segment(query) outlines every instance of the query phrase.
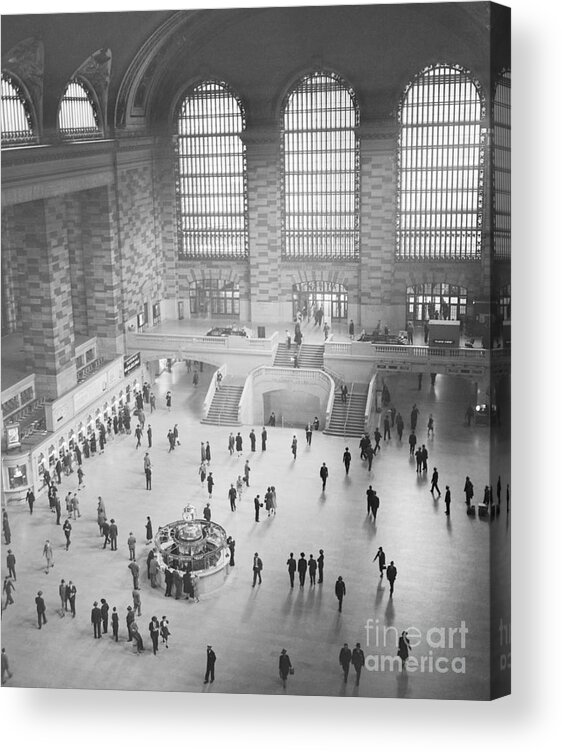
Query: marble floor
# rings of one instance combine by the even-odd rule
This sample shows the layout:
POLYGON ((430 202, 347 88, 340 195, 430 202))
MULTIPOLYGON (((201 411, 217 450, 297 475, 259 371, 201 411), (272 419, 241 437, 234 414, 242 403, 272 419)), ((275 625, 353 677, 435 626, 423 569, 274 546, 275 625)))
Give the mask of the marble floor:
MULTIPOLYGON (((12 534, 11 547, 17 558, 16 600, 2 614, 2 645, 8 653, 13 676, 5 686, 381 697, 484 699, 489 695, 490 657, 490 590, 488 573, 492 541, 498 570, 508 577, 510 524, 503 499, 501 517, 492 523, 466 516, 462 490, 466 474, 473 480, 478 503, 485 485, 501 474, 504 489, 509 480, 509 421, 504 413, 502 427, 465 427, 462 417, 471 392, 468 380, 439 376, 433 389, 425 382, 420 392, 415 374, 386 378, 394 405, 407 419, 414 401, 420 409, 418 437, 421 442, 430 411, 435 419, 435 435, 427 439, 430 470, 437 465, 443 497, 431 497, 429 477, 417 477, 405 439, 401 445, 394 434, 374 461, 371 474, 360 460, 356 441, 315 433, 309 449, 302 429, 270 428, 267 451, 230 456, 227 450, 228 429, 200 424, 200 409, 211 372, 206 370, 196 390, 181 363, 157 379, 158 408, 148 419, 153 429, 153 491, 145 491, 142 449, 136 449, 134 436, 120 436, 107 446, 105 453, 84 461, 85 487, 79 494, 82 517, 73 522, 72 545, 67 553, 61 527, 57 527, 45 497, 38 500, 32 517, 25 503, 8 507, 12 534), (167 598, 146 579, 144 523, 148 513, 156 526, 179 518, 187 501, 201 511, 208 498, 197 477, 200 441, 210 441, 215 489, 212 502, 212 517, 236 539, 236 562, 223 588, 194 603, 167 598), (135 532, 141 572, 142 616, 139 621, 147 650, 138 656, 126 640, 94 639, 90 622, 91 603, 103 597, 120 612, 123 639, 126 606, 131 602, 131 579, 126 541, 129 531, 135 532), (321 547, 325 553, 324 584, 291 589, 285 564, 289 552, 317 555, 321 547), (361 643, 368 661, 359 686, 343 683, 337 657, 343 643, 361 643), (96 500, 100 494, 120 530, 118 551, 103 550, 96 520, 96 500), (419 666, 404 673, 389 665, 396 652, 395 629, 421 638, 412 653, 419 666), (167 616, 170 624, 170 647, 152 655, 147 625, 152 615, 167 616), (278 515, 254 523, 253 496, 272 484, 277 488, 278 515), (226 492, 250 457, 252 482, 236 512, 231 512, 226 492), (58 582, 71 579, 78 587, 76 620, 58 615, 58 582), (372 560, 380 545, 399 570, 393 599, 372 560), (286 648, 296 669, 284 691, 276 671, 281 648, 286 648), (216 682, 203 685, 206 644, 212 644, 217 655, 216 682), (371 483, 382 501, 376 524, 367 518, 365 491, 371 483), (48 623, 38 631, 33 597, 40 588, 45 595, 48 623), (252 589, 252 556, 257 550, 264 562, 263 584, 252 589), (42 546, 48 536, 55 547, 55 567, 45 575, 42 546), (339 614, 333 583, 342 574, 348 590, 339 614), (177 422, 182 445, 169 454, 166 433, 177 422), (318 468, 325 461, 330 471, 326 491, 322 494, 318 468), (351 472, 346 478, 341 454, 349 443, 352 453, 351 472), (444 485, 452 487, 451 517, 444 516, 444 485), (494 478, 487 477, 492 446, 498 454, 494 478), (173 410, 165 410, 163 396, 169 388, 173 393, 173 410), (295 431, 300 442, 295 462, 289 446, 295 431)), ((62 479, 61 498, 76 487, 75 475, 62 479)), ((246 451, 251 426, 242 427, 246 451)), ((4 544, 1 575, 6 574, 4 544)))

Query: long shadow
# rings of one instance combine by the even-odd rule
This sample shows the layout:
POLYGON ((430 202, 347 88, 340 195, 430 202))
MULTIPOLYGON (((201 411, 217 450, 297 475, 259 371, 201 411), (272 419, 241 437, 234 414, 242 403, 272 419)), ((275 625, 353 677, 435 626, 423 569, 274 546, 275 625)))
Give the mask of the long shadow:
POLYGON ((392 625, 394 624, 395 616, 395 612, 393 600, 390 597, 385 610, 385 624, 392 625))
POLYGON ((406 698, 408 695, 408 687, 409 679, 408 675, 406 671, 400 671, 397 675, 396 680, 397 684, 396 689, 396 696, 399 698, 406 698))

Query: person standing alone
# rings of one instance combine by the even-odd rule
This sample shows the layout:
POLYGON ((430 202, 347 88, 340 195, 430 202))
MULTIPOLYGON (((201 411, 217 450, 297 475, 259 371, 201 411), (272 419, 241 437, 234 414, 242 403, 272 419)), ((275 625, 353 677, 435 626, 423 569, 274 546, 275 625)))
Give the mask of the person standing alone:
POLYGON ((207 657, 206 670, 204 682, 205 684, 210 682, 213 683, 215 678, 215 671, 216 655, 213 650, 211 645, 207 645, 207 657))

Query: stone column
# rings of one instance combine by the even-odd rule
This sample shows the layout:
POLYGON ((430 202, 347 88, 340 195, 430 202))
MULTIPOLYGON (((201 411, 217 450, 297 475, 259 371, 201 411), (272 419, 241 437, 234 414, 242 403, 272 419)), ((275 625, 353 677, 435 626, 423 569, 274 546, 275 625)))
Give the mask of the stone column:
POLYGON ((63 196, 19 204, 14 209, 16 229, 25 261, 24 276, 21 286, 24 296, 21 302, 21 313, 26 365, 30 372, 35 372, 38 392, 54 397, 60 396, 76 384, 76 369, 74 359, 74 328, 73 324, 68 242, 65 218, 65 206, 63 196))
POLYGON ((253 326, 268 323, 277 323, 281 318, 278 292, 280 280, 280 202, 279 179, 280 142, 278 128, 273 124, 249 127, 243 136, 247 151, 248 191, 249 235, 250 316, 253 326))

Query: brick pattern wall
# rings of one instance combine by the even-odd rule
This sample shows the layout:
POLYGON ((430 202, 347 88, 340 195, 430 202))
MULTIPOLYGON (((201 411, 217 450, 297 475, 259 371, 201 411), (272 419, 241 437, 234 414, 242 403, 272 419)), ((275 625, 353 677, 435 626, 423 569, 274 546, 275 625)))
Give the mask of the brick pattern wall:
POLYGON ((65 194, 65 204, 66 222, 69 252, 69 274, 71 282, 71 295, 75 334, 88 337, 87 297, 88 281, 85 272, 84 264, 82 231, 83 227, 79 194, 75 193, 65 194))
POLYGON ((120 311, 120 275, 117 260, 117 235, 114 208, 115 204, 115 194, 112 186, 104 186, 79 193, 84 274, 86 281, 85 296, 87 315, 87 334, 107 340, 116 338, 121 320, 120 311))
POLYGON ((74 334, 69 270, 69 256, 66 226, 65 202, 61 196, 39 201, 29 202, 15 206, 15 229, 25 250, 24 293, 21 303, 21 315, 27 368, 32 372, 38 372, 53 376, 72 364, 74 356, 74 334))
POLYGON ((142 311, 144 302, 156 302, 162 298, 165 267, 159 241, 159 233, 156 229, 156 221, 158 215, 155 211, 153 196, 152 171, 150 163, 118 168, 117 193, 119 232, 120 260, 123 291, 122 305, 125 319, 142 311))
POLYGON ((21 254, 17 254, 17 244, 15 236, 14 217, 13 207, 8 206, 2 209, 1 226, 1 245, 2 249, 1 270, 2 292, 2 335, 16 332, 21 325, 20 306, 22 296, 21 283, 23 276, 19 273, 18 263, 21 267, 21 254))

